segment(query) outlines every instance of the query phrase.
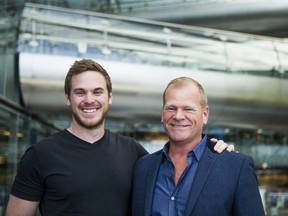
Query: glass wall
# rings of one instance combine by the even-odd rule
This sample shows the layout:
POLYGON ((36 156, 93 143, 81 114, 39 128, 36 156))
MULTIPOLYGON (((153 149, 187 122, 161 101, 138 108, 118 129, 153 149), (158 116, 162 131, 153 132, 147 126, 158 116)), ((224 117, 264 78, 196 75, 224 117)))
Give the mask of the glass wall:
POLYGON ((18 44, 18 30, 20 18, 24 4, 24 0, 6 0, 1 1, 0 8, 0 97, 5 99, 12 103, 20 104, 19 77, 17 74, 17 61, 16 52, 18 44))
POLYGON ((28 147, 40 139, 49 135, 58 129, 33 116, 22 105, 18 71, 18 58, 16 53, 18 42, 18 31, 19 15, 21 14, 24 3, 24 0, 7 0, 5 1, 1 1, 0 9, 0 215, 5 215, 5 210, 11 186, 17 171, 17 166, 20 158, 28 147))
POLYGON ((7 203, 11 185, 14 179, 15 175, 17 171, 17 167, 19 160, 27 148, 31 145, 35 144, 38 140, 48 136, 53 133, 57 131, 57 128, 43 122, 39 119, 32 118, 31 116, 24 112, 24 113, 19 110, 15 107, 7 105, 8 106, 4 106, 5 102, 0 104, 0 215, 4 215, 5 208, 7 203))

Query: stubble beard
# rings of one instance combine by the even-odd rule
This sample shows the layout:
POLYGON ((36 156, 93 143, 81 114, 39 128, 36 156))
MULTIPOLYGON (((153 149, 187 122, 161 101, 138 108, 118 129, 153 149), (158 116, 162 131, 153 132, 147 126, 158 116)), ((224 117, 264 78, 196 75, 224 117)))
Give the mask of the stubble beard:
POLYGON ((108 108, 102 111, 101 115, 100 119, 95 122, 88 122, 84 120, 82 120, 79 114, 74 112, 73 111, 73 116, 74 120, 78 123, 77 124, 85 128, 90 130, 92 129, 96 129, 100 127, 104 124, 105 119, 108 113, 108 108))

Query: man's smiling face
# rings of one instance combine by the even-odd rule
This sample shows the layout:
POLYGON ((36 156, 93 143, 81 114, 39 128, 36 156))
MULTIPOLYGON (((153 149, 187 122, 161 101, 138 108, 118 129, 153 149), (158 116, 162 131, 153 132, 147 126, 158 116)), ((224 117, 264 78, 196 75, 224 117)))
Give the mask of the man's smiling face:
POLYGON ((72 124, 76 124, 81 127, 89 128, 97 128, 103 125, 106 116, 108 112, 109 106, 112 102, 112 93, 109 94, 107 88, 105 80, 103 76, 99 72, 91 71, 87 71, 73 76, 71 80, 71 89, 70 96, 66 95, 66 104, 70 106, 73 114, 73 120, 72 124))
POLYGON ((163 126, 167 133, 171 143, 185 144, 183 145, 193 142, 197 142, 201 140, 203 126, 207 123, 209 114, 208 107, 202 108, 200 104, 201 97, 198 88, 193 84, 192 83, 182 86, 170 86, 167 90, 165 96, 165 103, 163 107, 162 114, 162 120, 163 126))

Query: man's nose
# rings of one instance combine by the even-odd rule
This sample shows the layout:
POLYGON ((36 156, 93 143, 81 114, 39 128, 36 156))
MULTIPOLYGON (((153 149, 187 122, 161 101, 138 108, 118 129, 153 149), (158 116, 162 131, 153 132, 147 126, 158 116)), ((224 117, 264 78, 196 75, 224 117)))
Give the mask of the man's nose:
POLYGON ((87 103, 93 103, 95 99, 93 94, 92 93, 88 93, 85 95, 85 99, 84 102, 87 103))
POLYGON ((185 117, 184 111, 181 109, 177 109, 175 113, 174 118, 179 119, 181 119, 185 117))

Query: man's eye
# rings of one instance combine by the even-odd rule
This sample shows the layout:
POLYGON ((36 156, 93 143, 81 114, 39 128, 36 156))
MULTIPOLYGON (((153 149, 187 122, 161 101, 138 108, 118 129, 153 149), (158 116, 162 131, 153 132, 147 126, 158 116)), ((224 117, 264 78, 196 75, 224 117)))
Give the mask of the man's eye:
POLYGON ((78 96, 83 96, 84 94, 84 92, 76 92, 74 93, 78 96))
POLYGON ((166 110, 170 112, 177 110, 176 109, 172 107, 167 107, 166 110))
POLYGON ((186 108, 185 111, 188 112, 194 112, 198 110, 194 108, 193 108, 186 108))
POLYGON ((103 91, 95 91, 94 94, 97 95, 103 94, 103 91))
POLYGON ((187 108, 184 110, 189 111, 193 111, 195 110, 191 108, 187 108))

